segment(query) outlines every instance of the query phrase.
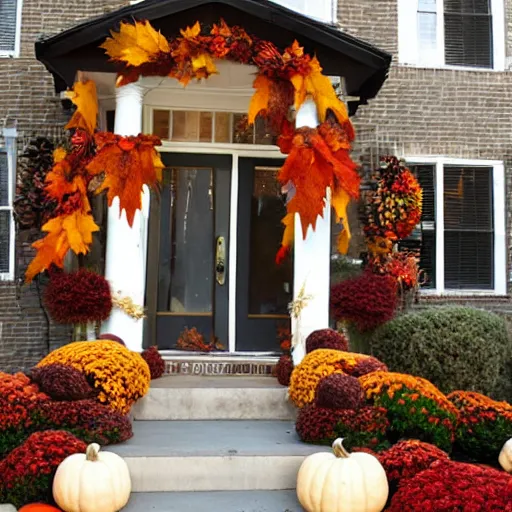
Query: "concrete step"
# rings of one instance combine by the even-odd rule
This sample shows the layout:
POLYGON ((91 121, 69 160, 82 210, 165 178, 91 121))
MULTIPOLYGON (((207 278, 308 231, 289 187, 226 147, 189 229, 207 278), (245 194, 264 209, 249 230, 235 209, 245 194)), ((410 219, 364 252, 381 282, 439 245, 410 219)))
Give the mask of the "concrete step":
POLYGON ((296 410, 287 399, 287 389, 279 384, 276 379, 265 377, 227 377, 185 376, 181 375, 164 377, 153 381, 149 393, 135 404, 132 412, 134 420, 295 420, 296 410))
POLYGON ((189 493, 185 492, 167 493, 133 493, 129 503, 121 512, 202 512, 206 511, 221 512, 304 512, 297 499, 295 490, 289 491, 248 491, 226 492, 195 492, 189 493))
POLYGON ((108 447, 109 451, 115 452, 125 459, 130 470, 133 492, 245 491, 264 490, 295 490, 297 473, 302 462, 306 456, 319 451, 329 451, 328 447, 317 447, 301 443, 295 431, 294 423, 290 421, 134 421, 134 438, 122 444, 108 447))

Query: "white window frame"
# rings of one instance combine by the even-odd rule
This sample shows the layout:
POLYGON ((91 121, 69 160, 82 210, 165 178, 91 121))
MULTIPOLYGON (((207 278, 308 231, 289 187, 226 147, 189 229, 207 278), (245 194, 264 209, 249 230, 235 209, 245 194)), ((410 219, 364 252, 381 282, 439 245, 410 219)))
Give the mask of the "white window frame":
POLYGON ((17 0, 16 23, 16 27, 15 42, 14 49, 10 51, 0 50, 0 58, 16 58, 20 56, 21 46, 21 28, 22 8, 23 0, 17 0))
POLYGON ((16 143, 17 132, 15 128, 3 128, 3 134, 5 142, 5 146, 0 146, 0 151, 7 153, 8 171, 8 202, 7 206, 0 206, 0 211, 6 211, 10 212, 10 221, 9 268, 8 272, 0 272, 0 281, 13 281, 15 272, 15 226, 13 206, 14 200, 16 176, 16 160, 17 158, 16 143))
POLYGON ((435 169, 434 184, 435 196, 436 248, 436 289, 422 289, 421 293, 427 295, 476 296, 482 295, 507 296, 507 256, 506 223, 505 169, 503 161, 493 160, 480 160, 427 156, 405 156, 405 161, 409 164, 418 164, 433 165, 435 169), (444 166, 492 167, 493 190, 494 252, 494 289, 486 290, 461 290, 445 289, 444 281, 445 273, 444 247, 444 166))
POLYGON ((435 68, 487 72, 495 71, 499 72, 506 70, 506 26, 504 0, 491 0, 493 43, 493 67, 489 68, 447 65, 445 61, 444 12, 444 0, 437 0, 437 48, 436 57, 430 63, 421 63, 419 54, 418 41, 418 0, 398 0, 398 60, 400 65, 427 68, 435 68))

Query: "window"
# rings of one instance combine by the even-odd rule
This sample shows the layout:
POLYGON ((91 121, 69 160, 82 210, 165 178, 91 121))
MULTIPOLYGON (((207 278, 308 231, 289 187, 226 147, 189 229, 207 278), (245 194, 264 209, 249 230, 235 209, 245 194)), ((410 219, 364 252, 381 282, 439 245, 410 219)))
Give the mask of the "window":
POLYGON ((0 0, 0 56, 16 56, 19 54, 20 38, 21 12, 21 0, 0 0))
POLYGON ((215 112, 209 111, 153 109, 152 114, 152 133, 164 140, 169 140, 175 142, 227 143, 244 144, 271 145, 276 143, 275 137, 271 135, 267 129, 265 120, 260 117, 256 119, 254 125, 248 125, 248 115, 230 112, 215 112))
POLYGON ((504 167, 501 162, 487 161, 469 161, 441 158, 407 159, 409 167, 416 175, 424 191, 424 200, 422 220, 420 226, 421 238, 420 265, 425 277, 424 288, 440 293, 488 293, 507 294, 506 277, 504 167))
POLYGON ((399 63, 427 67, 461 67, 471 69, 486 69, 505 70, 505 29, 504 0, 398 0, 399 16, 399 63))
POLYGON ((0 280, 14 280, 14 239, 15 231, 14 227, 13 208, 12 209, 13 199, 16 153, 15 134, 13 138, 9 132, 15 132, 15 130, 9 129, 4 129, 5 145, 0 147, 0 280))
POLYGON ((333 23, 336 19, 335 9, 337 4, 335 0, 272 0, 273 2, 295 11, 299 13, 326 23, 333 23))

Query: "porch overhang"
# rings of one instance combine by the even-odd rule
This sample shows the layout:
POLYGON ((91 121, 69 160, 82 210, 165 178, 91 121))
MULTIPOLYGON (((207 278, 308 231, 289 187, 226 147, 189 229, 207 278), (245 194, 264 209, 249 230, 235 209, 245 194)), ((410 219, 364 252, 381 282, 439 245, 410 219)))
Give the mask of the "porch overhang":
POLYGON ((297 39, 308 53, 317 55, 326 75, 344 78, 347 95, 360 98, 348 104, 352 115, 358 106, 375 97, 386 79, 392 59, 391 55, 330 25, 318 22, 266 0, 147 0, 85 22, 54 36, 38 41, 35 46, 36 56, 53 75, 57 93, 72 86, 78 71, 103 72, 114 72, 115 68, 99 45, 110 35, 110 30, 117 29, 121 21, 147 20, 167 37, 176 36, 182 28, 193 25, 197 20, 206 25, 217 23, 221 17, 230 25, 241 25, 249 32, 262 39, 269 40, 282 50, 297 39))

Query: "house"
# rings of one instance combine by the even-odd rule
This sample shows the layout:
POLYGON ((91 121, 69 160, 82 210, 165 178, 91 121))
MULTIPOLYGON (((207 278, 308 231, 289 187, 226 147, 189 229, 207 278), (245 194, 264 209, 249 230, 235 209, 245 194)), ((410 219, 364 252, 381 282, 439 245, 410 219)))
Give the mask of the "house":
MULTIPOLYGON (((221 75, 186 89, 155 78, 145 79, 144 85, 115 89, 115 76, 96 46, 119 17, 120 2, 53 3, 41 12, 41 3, 0 0, 0 19, 10 22, 0 41, 0 89, 8 92, 0 98, 0 119, 5 119, 4 148, 11 148, 3 160, 4 216, 0 254, 0 318, 1 326, 0 359, 5 366, 28 367, 50 346, 66 341, 66 331, 51 324, 40 305, 38 285, 22 286, 18 280, 32 254, 30 244, 35 234, 21 233, 15 238, 12 220, 14 154, 32 134, 56 136, 66 116, 50 75, 34 57, 34 39, 55 33, 97 15, 92 21, 37 44, 38 59, 55 75, 57 91, 71 85, 78 70, 95 80, 101 99, 101 126, 124 133, 153 133, 165 140, 162 154, 167 168, 161 202, 146 197, 146 209, 132 230, 115 215, 109 215, 106 251, 106 274, 114 286, 148 307, 148 322, 135 324, 116 311, 105 328, 125 338, 134 350, 153 340, 164 350, 174 348, 176 337, 184 327, 196 326, 212 333, 244 362, 262 361, 276 349, 275 328, 287 319, 287 305, 307 278, 318 283, 307 322, 312 326, 326 323, 328 266, 310 264, 315 257, 329 258, 330 223, 327 217, 314 234, 315 243, 296 241, 294 262, 277 269, 273 264, 272 239, 278 244, 283 205, 274 177, 283 158, 261 124, 249 130, 242 118, 251 95, 251 71, 220 65, 221 75), (257 351, 261 359, 241 356, 257 351)), ((406 159, 418 175, 426 195, 421 231, 422 265, 429 278, 421 300, 435 302, 455 301, 499 308, 508 308, 510 217, 507 213, 507 168, 512 167, 512 74, 508 70, 512 53, 512 3, 508 0, 473 2, 443 0, 354 0, 349 2, 282 0, 280 4, 343 29, 338 36, 313 22, 301 25, 300 39, 316 49, 336 40, 342 41, 322 58, 329 74, 342 75, 343 34, 354 36, 355 60, 374 69, 374 79, 361 88, 346 84, 355 125, 358 135, 356 153, 375 166, 380 153, 391 151, 406 159), (386 83, 386 54, 376 48, 391 52, 394 61, 386 83)), ((291 15, 261 0, 247 0, 252 6, 247 21, 257 27, 263 12, 255 9, 270 9, 287 29, 270 35, 278 40, 290 33, 291 15)), ((161 2, 175 18, 166 20, 176 31, 190 21, 175 1, 161 2)), ((157 19, 163 16, 152 8, 158 2, 147 0, 124 12, 157 19)), ((202 371, 213 373, 224 370, 207 359, 202 371)), ((198 0, 193 5, 208 19, 212 12, 198 0)), ((218 2, 225 10, 238 7, 236 0, 218 2)), ((176 371, 190 368, 176 359, 176 371)))

